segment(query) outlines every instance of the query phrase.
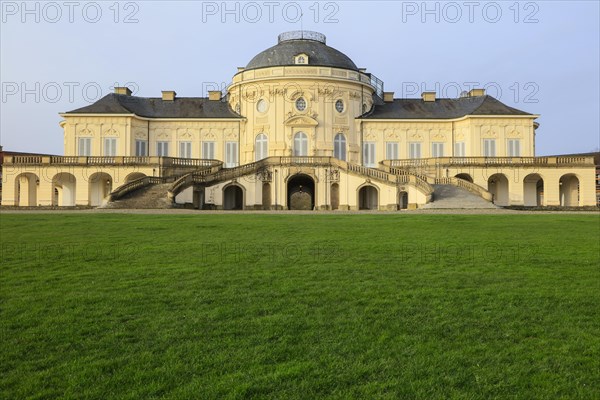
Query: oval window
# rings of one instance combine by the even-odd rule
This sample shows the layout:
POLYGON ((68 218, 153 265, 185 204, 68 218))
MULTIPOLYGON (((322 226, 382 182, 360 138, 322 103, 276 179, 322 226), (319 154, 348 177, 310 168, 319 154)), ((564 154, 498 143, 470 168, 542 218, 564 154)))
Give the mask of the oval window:
POLYGON ((297 110, 301 112, 305 110, 306 108, 306 102, 303 97, 299 98, 298 98, 295 103, 297 110))
POLYGON ((264 99, 260 99, 257 103, 257 111, 261 113, 262 113, 266 112, 268 108, 268 104, 267 103, 264 99))

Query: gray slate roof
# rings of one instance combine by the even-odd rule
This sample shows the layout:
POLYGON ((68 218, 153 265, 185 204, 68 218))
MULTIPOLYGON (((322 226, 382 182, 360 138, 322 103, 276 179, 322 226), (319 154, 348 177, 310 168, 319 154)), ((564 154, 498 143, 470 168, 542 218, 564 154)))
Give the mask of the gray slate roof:
POLYGON ((68 114, 134 114, 141 117, 156 118, 243 118, 234 112, 225 101, 209 101, 208 98, 177 98, 173 101, 163 101, 162 98, 148 98, 111 93, 92 104, 66 113, 68 114))
POLYGON ((246 69, 253 69, 277 66, 285 66, 298 65, 294 63, 294 57, 301 53, 307 54, 309 58, 308 65, 333 67, 354 70, 359 70, 354 62, 347 56, 338 50, 316 40, 302 39, 284 41, 258 54, 247 64, 246 69))
MULTIPOLYGON (((234 112, 225 101, 211 101, 206 98, 177 98, 173 101, 164 101, 160 98, 147 98, 110 93, 93 104, 68 112, 66 114, 134 114, 141 117, 154 118, 244 118, 234 112)), ((434 102, 425 102, 421 99, 395 99, 390 103, 376 103, 371 111, 360 118, 367 119, 451 119, 463 117, 467 115, 516 115, 533 116, 533 115, 508 106, 488 95, 484 96, 453 99, 438 99, 434 102)))
POLYGON ((393 102, 375 105, 370 112, 362 116, 363 119, 451 119, 463 117, 467 115, 493 115, 497 116, 506 115, 527 115, 532 116, 534 115, 508 106, 488 95, 483 96, 469 97, 454 99, 436 99, 435 102, 426 102, 419 98, 413 99, 394 99, 393 102))

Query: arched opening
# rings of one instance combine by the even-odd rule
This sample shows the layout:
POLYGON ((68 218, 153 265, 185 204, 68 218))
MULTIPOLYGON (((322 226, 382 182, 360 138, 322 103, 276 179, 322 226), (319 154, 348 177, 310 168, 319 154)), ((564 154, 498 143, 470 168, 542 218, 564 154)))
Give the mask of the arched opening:
POLYGON ((224 189, 223 194, 223 210, 243 210, 244 200, 244 195, 243 191, 241 187, 237 185, 229 185, 224 189))
POLYGON ((494 204, 501 206, 509 206, 509 196, 508 181, 507 177, 503 174, 493 174, 488 180, 488 190, 493 196, 493 200, 494 204))
POLYGON ((372 186, 368 185, 359 189, 359 210, 378 210, 378 192, 376 188, 372 186))
POLYGON ((270 210, 271 208, 271 184, 267 182, 264 182, 262 186, 262 206, 263 210, 270 210))
POLYGON ((401 209, 407 209, 408 207, 408 193, 404 191, 400 191, 398 197, 398 208, 401 209))
POLYGON ((128 174, 125 179, 125 183, 128 183, 132 181, 146 177, 146 175, 142 173, 138 172, 135 172, 128 174))
POLYGON ((30 173, 22 173, 17 176, 15 180, 15 196, 16 194, 15 203, 16 206, 25 206, 34 207, 38 205, 37 200, 37 195, 39 184, 39 178, 36 174, 30 173))
POLYGON ((559 185, 560 205, 567 207, 576 207, 580 205, 579 202, 580 198, 579 189, 579 179, 573 174, 568 174, 560 177, 559 185))
POLYGON ((289 179, 287 186, 287 191, 288 209, 293 210, 314 210, 314 201, 315 185, 314 181, 310 176, 302 174, 298 174, 289 179))
POLYGON ((52 191, 53 195, 52 202, 52 206, 75 206, 76 198, 76 180, 75 176, 69 173, 59 173, 54 176, 52 180, 52 191))
POLYGON ((260 133, 260 134, 256 136, 255 143, 255 161, 259 161, 263 159, 268 157, 268 139, 266 134, 262 133, 260 133))
POLYGON ((464 180, 469 182, 472 183, 474 182, 473 178, 468 174, 464 173, 460 173, 460 174, 455 175, 456 178, 464 180))
POLYGON ((293 155, 296 156, 307 156, 308 154, 308 139, 307 135, 303 132, 299 132, 294 135, 293 151, 293 155))
POLYGON ((99 172, 91 175, 89 179, 89 204, 96 207, 102 205, 107 196, 111 193, 113 184, 113 178, 108 174, 103 172, 99 172))
POLYGON ((334 182, 331 186, 331 206, 332 210, 336 210, 339 209, 339 184, 334 182))
POLYGON ((530 174, 525 177, 523 183, 524 202, 524 206, 532 207, 544 205, 544 182, 539 174, 530 174))
POLYGON ((335 136, 334 141, 334 158, 336 158, 343 161, 346 161, 346 140, 345 136, 341 133, 339 133, 335 136))

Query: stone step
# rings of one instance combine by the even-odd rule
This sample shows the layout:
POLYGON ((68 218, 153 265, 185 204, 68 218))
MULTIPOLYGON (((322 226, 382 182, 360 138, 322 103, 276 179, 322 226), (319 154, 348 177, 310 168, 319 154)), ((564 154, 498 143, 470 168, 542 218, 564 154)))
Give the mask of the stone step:
POLYGON ((432 209, 497 209, 499 207, 468 191, 459 187, 451 185, 432 185, 434 189, 432 202, 425 205, 421 208, 432 209))
POLYGON ((167 195, 168 190, 172 184, 167 183, 165 184, 157 184, 149 185, 127 194, 118 200, 106 204, 101 208, 120 209, 166 209, 173 208, 173 204, 169 199, 167 195))

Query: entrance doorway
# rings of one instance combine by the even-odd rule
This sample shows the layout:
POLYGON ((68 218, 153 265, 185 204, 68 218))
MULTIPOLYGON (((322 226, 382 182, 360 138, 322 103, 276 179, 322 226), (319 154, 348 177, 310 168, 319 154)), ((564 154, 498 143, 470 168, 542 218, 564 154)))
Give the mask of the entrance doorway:
POLYGON ((289 210, 314 210, 314 201, 315 185, 314 181, 310 176, 302 174, 298 174, 289 179, 287 189, 288 196, 287 197, 289 210))

